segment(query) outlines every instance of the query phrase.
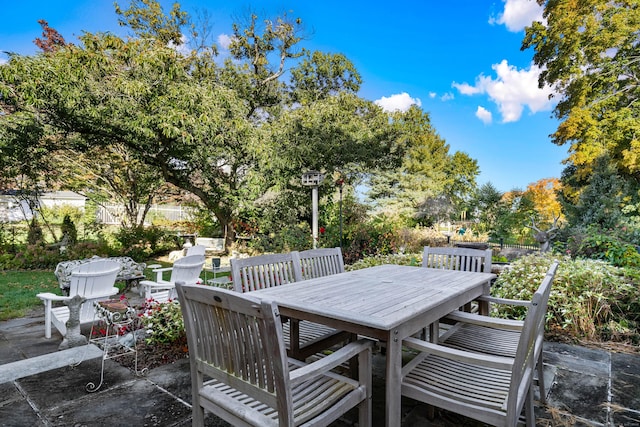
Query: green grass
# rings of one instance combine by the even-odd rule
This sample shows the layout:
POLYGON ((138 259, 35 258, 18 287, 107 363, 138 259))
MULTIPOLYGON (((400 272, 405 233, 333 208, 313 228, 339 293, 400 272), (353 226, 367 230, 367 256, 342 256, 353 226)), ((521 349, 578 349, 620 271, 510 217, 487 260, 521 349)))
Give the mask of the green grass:
MULTIPOLYGON (((22 317, 30 310, 42 305, 42 301, 35 296, 39 292, 50 292, 61 295, 57 280, 52 271, 10 271, 0 271, 0 321, 5 320, 22 317)), ((170 267, 171 263, 154 260, 148 260, 146 264, 160 264, 166 267, 170 267)), ((156 276, 151 269, 146 269, 144 273, 147 279, 154 280, 156 276)), ((124 286, 124 283, 119 282, 115 285, 122 290, 124 286)), ((165 279, 168 279, 170 272, 165 273, 165 279)), ((201 274, 201 279, 205 277, 204 270, 201 274)), ((212 273, 208 273, 208 278, 212 278, 212 273)))
POLYGON ((57 280, 52 271, 0 271, 0 321, 24 316, 27 311, 42 304, 41 300, 36 297, 36 294, 40 292, 51 292, 60 294, 57 280))

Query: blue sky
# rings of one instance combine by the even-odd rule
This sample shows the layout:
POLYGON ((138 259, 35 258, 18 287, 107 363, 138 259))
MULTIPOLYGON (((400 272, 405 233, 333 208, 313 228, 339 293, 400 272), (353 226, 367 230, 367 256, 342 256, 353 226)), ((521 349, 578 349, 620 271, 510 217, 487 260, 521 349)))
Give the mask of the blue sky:
MULTIPOLYGON (((544 178, 560 177, 567 149, 551 143, 549 136, 559 124, 552 116, 553 102, 548 100, 549 90, 537 89, 538 70, 532 63, 533 51, 520 51, 525 26, 542 16, 535 0, 467 0, 449 1, 427 0, 399 0, 392 2, 373 0, 312 1, 276 0, 233 1, 211 0, 185 0, 180 2, 184 10, 195 16, 198 11, 208 11, 213 37, 224 47, 225 36, 231 34, 231 24, 254 10, 261 17, 274 17, 283 12, 303 20, 305 40, 300 44, 308 49, 347 55, 364 78, 360 95, 388 109, 405 109, 416 103, 430 115, 434 129, 450 145, 451 153, 462 150, 478 161, 481 172, 477 182, 481 185, 489 181, 500 190, 525 189, 527 185, 544 178)), ((37 52, 33 40, 42 34, 37 20, 44 19, 70 42, 77 42, 77 36, 84 32, 110 31, 120 33, 112 0, 77 0, 59 1, 24 0, 2 2, 3 23, 0 27, 0 50, 28 55, 37 52)), ((167 11, 173 2, 161 0, 167 11)), ((119 4, 125 8, 129 1, 123 0, 119 4)), ((0 64, 7 56, 0 56, 0 64)))

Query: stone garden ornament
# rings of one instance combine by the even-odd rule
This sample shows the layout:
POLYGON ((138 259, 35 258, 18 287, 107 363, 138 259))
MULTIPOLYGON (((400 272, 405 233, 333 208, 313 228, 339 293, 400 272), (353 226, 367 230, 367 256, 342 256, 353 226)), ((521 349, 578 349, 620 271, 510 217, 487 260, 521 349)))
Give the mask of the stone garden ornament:
POLYGON ((559 229, 560 228, 556 226, 559 216, 554 218, 553 224, 550 229, 546 230, 542 230, 536 225, 534 217, 531 217, 532 225, 527 227, 532 229, 536 232, 534 238, 540 245, 540 252, 545 252, 549 251, 551 247, 551 243, 552 239, 556 236, 559 229))

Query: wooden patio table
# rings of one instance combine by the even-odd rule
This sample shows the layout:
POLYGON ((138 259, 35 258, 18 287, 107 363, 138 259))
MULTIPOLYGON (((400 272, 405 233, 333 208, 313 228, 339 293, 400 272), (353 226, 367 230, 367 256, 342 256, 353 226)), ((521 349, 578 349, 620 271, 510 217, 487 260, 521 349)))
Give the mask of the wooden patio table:
POLYGON ((387 342, 386 363, 386 426, 401 426, 401 390, 402 340, 410 336, 454 310, 482 295, 489 293, 490 281, 497 276, 490 273, 479 273, 394 265, 382 265, 288 284, 251 292, 257 296, 276 302, 283 316, 320 323, 342 330, 381 340, 387 342))

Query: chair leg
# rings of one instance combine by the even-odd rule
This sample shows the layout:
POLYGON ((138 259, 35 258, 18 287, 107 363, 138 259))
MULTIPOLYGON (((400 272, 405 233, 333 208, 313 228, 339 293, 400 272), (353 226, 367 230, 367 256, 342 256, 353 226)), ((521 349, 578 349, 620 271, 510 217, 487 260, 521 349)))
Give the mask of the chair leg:
POLYGON ((52 323, 51 319, 52 313, 51 314, 52 304, 51 300, 46 300, 44 301, 45 311, 45 338, 50 339, 51 337, 51 323, 52 323))
POLYGON ((198 404, 194 404, 192 408, 192 425, 195 426, 204 426, 204 411, 203 407, 198 404))
POLYGON ((526 427, 535 427, 534 401, 533 381, 529 384, 529 390, 527 394, 526 400, 525 407, 526 427))
POLYGON ((194 366, 192 361, 191 364, 192 396, 192 426, 204 426, 204 409, 201 404, 201 398, 198 391, 202 388, 204 379, 202 373, 198 372, 194 372, 194 366))
POLYGON ((361 352, 357 359, 358 369, 358 380, 361 384, 364 381, 366 389, 366 397, 364 401, 359 404, 359 420, 358 425, 364 427, 372 427, 372 389, 373 385, 372 374, 372 355, 371 346, 367 351, 361 352))
POLYGON ((546 404, 546 392, 544 380, 544 369, 542 357, 543 358, 542 350, 536 363, 537 365, 538 385, 540 397, 540 401, 542 404, 546 404))

